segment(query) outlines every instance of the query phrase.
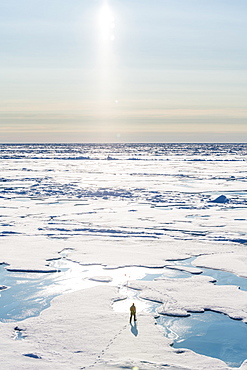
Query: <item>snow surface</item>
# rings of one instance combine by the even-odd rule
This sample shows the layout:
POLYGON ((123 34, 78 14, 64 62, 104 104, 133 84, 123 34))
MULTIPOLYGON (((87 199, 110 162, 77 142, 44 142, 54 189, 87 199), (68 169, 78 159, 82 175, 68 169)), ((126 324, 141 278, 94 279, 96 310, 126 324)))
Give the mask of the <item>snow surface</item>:
MULTIPOLYGON (((8 270, 35 271, 53 278, 59 292, 46 309, 34 316, 18 320, 11 320, 11 309, 7 321, 0 322, 0 363, 3 370, 22 369, 131 369, 137 366, 140 370, 157 369, 218 370, 231 368, 221 360, 201 355, 190 350, 173 348, 154 318, 158 314, 185 316, 191 313, 211 310, 223 313, 234 319, 247 321, 247 293, 236 286, 211 284, 215 279, 199 274, 203 267, 227 271, 247 278, 246 229, 247 224, 246 161, 247 145, 188 144, 78 145, 50 145, 0 145, 1 176, 0 183, 0 236, 0 263, 5 263, 8 270), (77 266, 78 270, 75 275, 64 272, 48 273, 59 269, 63 258, 77 266), (138 319, 137 327, 129 325, 129 302, 136 302, 138 319), (148 272, 155 275, 154 268, 159 275, 168 266, 171 276, 163 275, 152 281, 142 280, 148 272), (183 260, 196 256, 192 267, 181 266, 183 260), (176 278, 177 269, 188 273, 188 277, 176 278), (211 202, 223 195, 229 202, 211 202), (182 261, 175 266, 173 260, 182 261)), ((241 365, 241 370, 247 369, 247 360, 241 365)), ((7 294, 10 289, 2 289, 0 295, 7 294)), ((25 299, 18 303, 25 305, 25 299)), ((48 294, 48 288, 42 292, 48 294)))

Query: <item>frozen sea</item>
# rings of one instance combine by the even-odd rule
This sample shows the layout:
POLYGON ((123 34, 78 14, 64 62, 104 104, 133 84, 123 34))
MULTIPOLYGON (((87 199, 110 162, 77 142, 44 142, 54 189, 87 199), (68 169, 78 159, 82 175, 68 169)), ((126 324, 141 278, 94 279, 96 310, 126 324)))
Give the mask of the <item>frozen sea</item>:
POLYGON ((20 369, 90 369, 133 369, 210 369, 247 368, 247 194, 247 144, 0 144, 0 209, 0 264, 0 327, 4 337, 0 343, 1 361, 4 370, 12 369, 17 362, 20 369), (136 303, 138 315, 138 327, 128 326, 129 305, 136 303), (132 340, 137 349, 123 354, 132 340), (75 342, 82 325, 86 335, 75 342), (116 324, 107 324, 108 316, 114 316, 116 324), (144 334, 155 331, 149 342, 144 334), (88 312, 94 312, 95 319, 90 316, 86 319, 88 312), (55 314, 61 318, 59 322, 55 321, 55 314), (74 298, 75 305, 68 308, 74 298), (104 307, 105 317, 99 307, 104 307), (120 322, 120 329, 113 327, 120 322), (75 310, 78 303, 81 312, 75 310), (44 329, 49 326, 50 335, 44 329), (72 340, 65 341, 71 334, 72 340))

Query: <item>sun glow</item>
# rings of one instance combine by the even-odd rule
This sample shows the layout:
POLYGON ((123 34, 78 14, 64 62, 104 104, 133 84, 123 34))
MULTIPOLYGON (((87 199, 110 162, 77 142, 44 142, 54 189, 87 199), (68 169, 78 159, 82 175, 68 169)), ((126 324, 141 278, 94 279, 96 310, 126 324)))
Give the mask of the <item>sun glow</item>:
POLYGON ((116 106, 115 102, 117 97, 112 95, 112 91, 114 90, 116 81, 116 71, 115 67, 116 60, 114 50, 113 42, 115 38, 115 20, 114 13, 112 9, 107 0, 103 0, 98 12, 98 20, 97 18, 99 37, 98 36, 99 44, 98 66, 99 76, 99 95, 101 103, 101 107, 100 111, 103 115, 103 111, 106 109, 105 104, 106 101, 110 102, 116 106), (104 109, 102 110, 103 105, 104 109))
POLYGON ((112 41, 115 39, 114 32, 115 24, 115 20, 111 9, 107 3, 104 3, 99 13, 99 25, 100 39, 105 42, 108 41, 112 41))
POLYGON ((96 117, 98 122, 97 131, 99 133, 99 124, 101 128, 104 121, 104 132, 106 133, 110 126, 112 126, 110 122, 112 116, 119 110, 118 91, 119 82, 120 78, 119 78, 117 65, 118 61, 115 49, 117 45, 114 42, 116 29, 115 18, 119 19, 118 15, 115 17, 115 8, 110 7, 110 1, 102 0, 101 6, 98 10, 97 19, 98 43, 98 58, 97 62, 98 82, 98 100, 97 104, 98 109, 94 113, 94 117, 96 117))

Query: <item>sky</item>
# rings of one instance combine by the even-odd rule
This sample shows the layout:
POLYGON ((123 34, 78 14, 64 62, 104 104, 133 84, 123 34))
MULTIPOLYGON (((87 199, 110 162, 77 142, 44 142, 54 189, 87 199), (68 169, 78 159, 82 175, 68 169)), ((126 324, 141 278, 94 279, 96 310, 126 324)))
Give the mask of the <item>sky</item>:
POLYGON ((0 101, 0 143, 18 142, 70 142, 74 143, 93 142, 247 142, 247 0, 242 0, 1 0, 0 5, 0 76, 1 80, 0 101))

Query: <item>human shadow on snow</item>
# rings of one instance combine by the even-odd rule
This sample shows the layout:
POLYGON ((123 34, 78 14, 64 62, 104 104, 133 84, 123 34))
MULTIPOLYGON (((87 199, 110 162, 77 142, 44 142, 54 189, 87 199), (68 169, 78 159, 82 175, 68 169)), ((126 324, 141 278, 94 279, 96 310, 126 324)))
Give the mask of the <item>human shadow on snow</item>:
POLYGON ((131 331, 133 335, 137 336, 138 335, 138 331, 137 326, 135 321, 134 326, 131 322, 131 331))

